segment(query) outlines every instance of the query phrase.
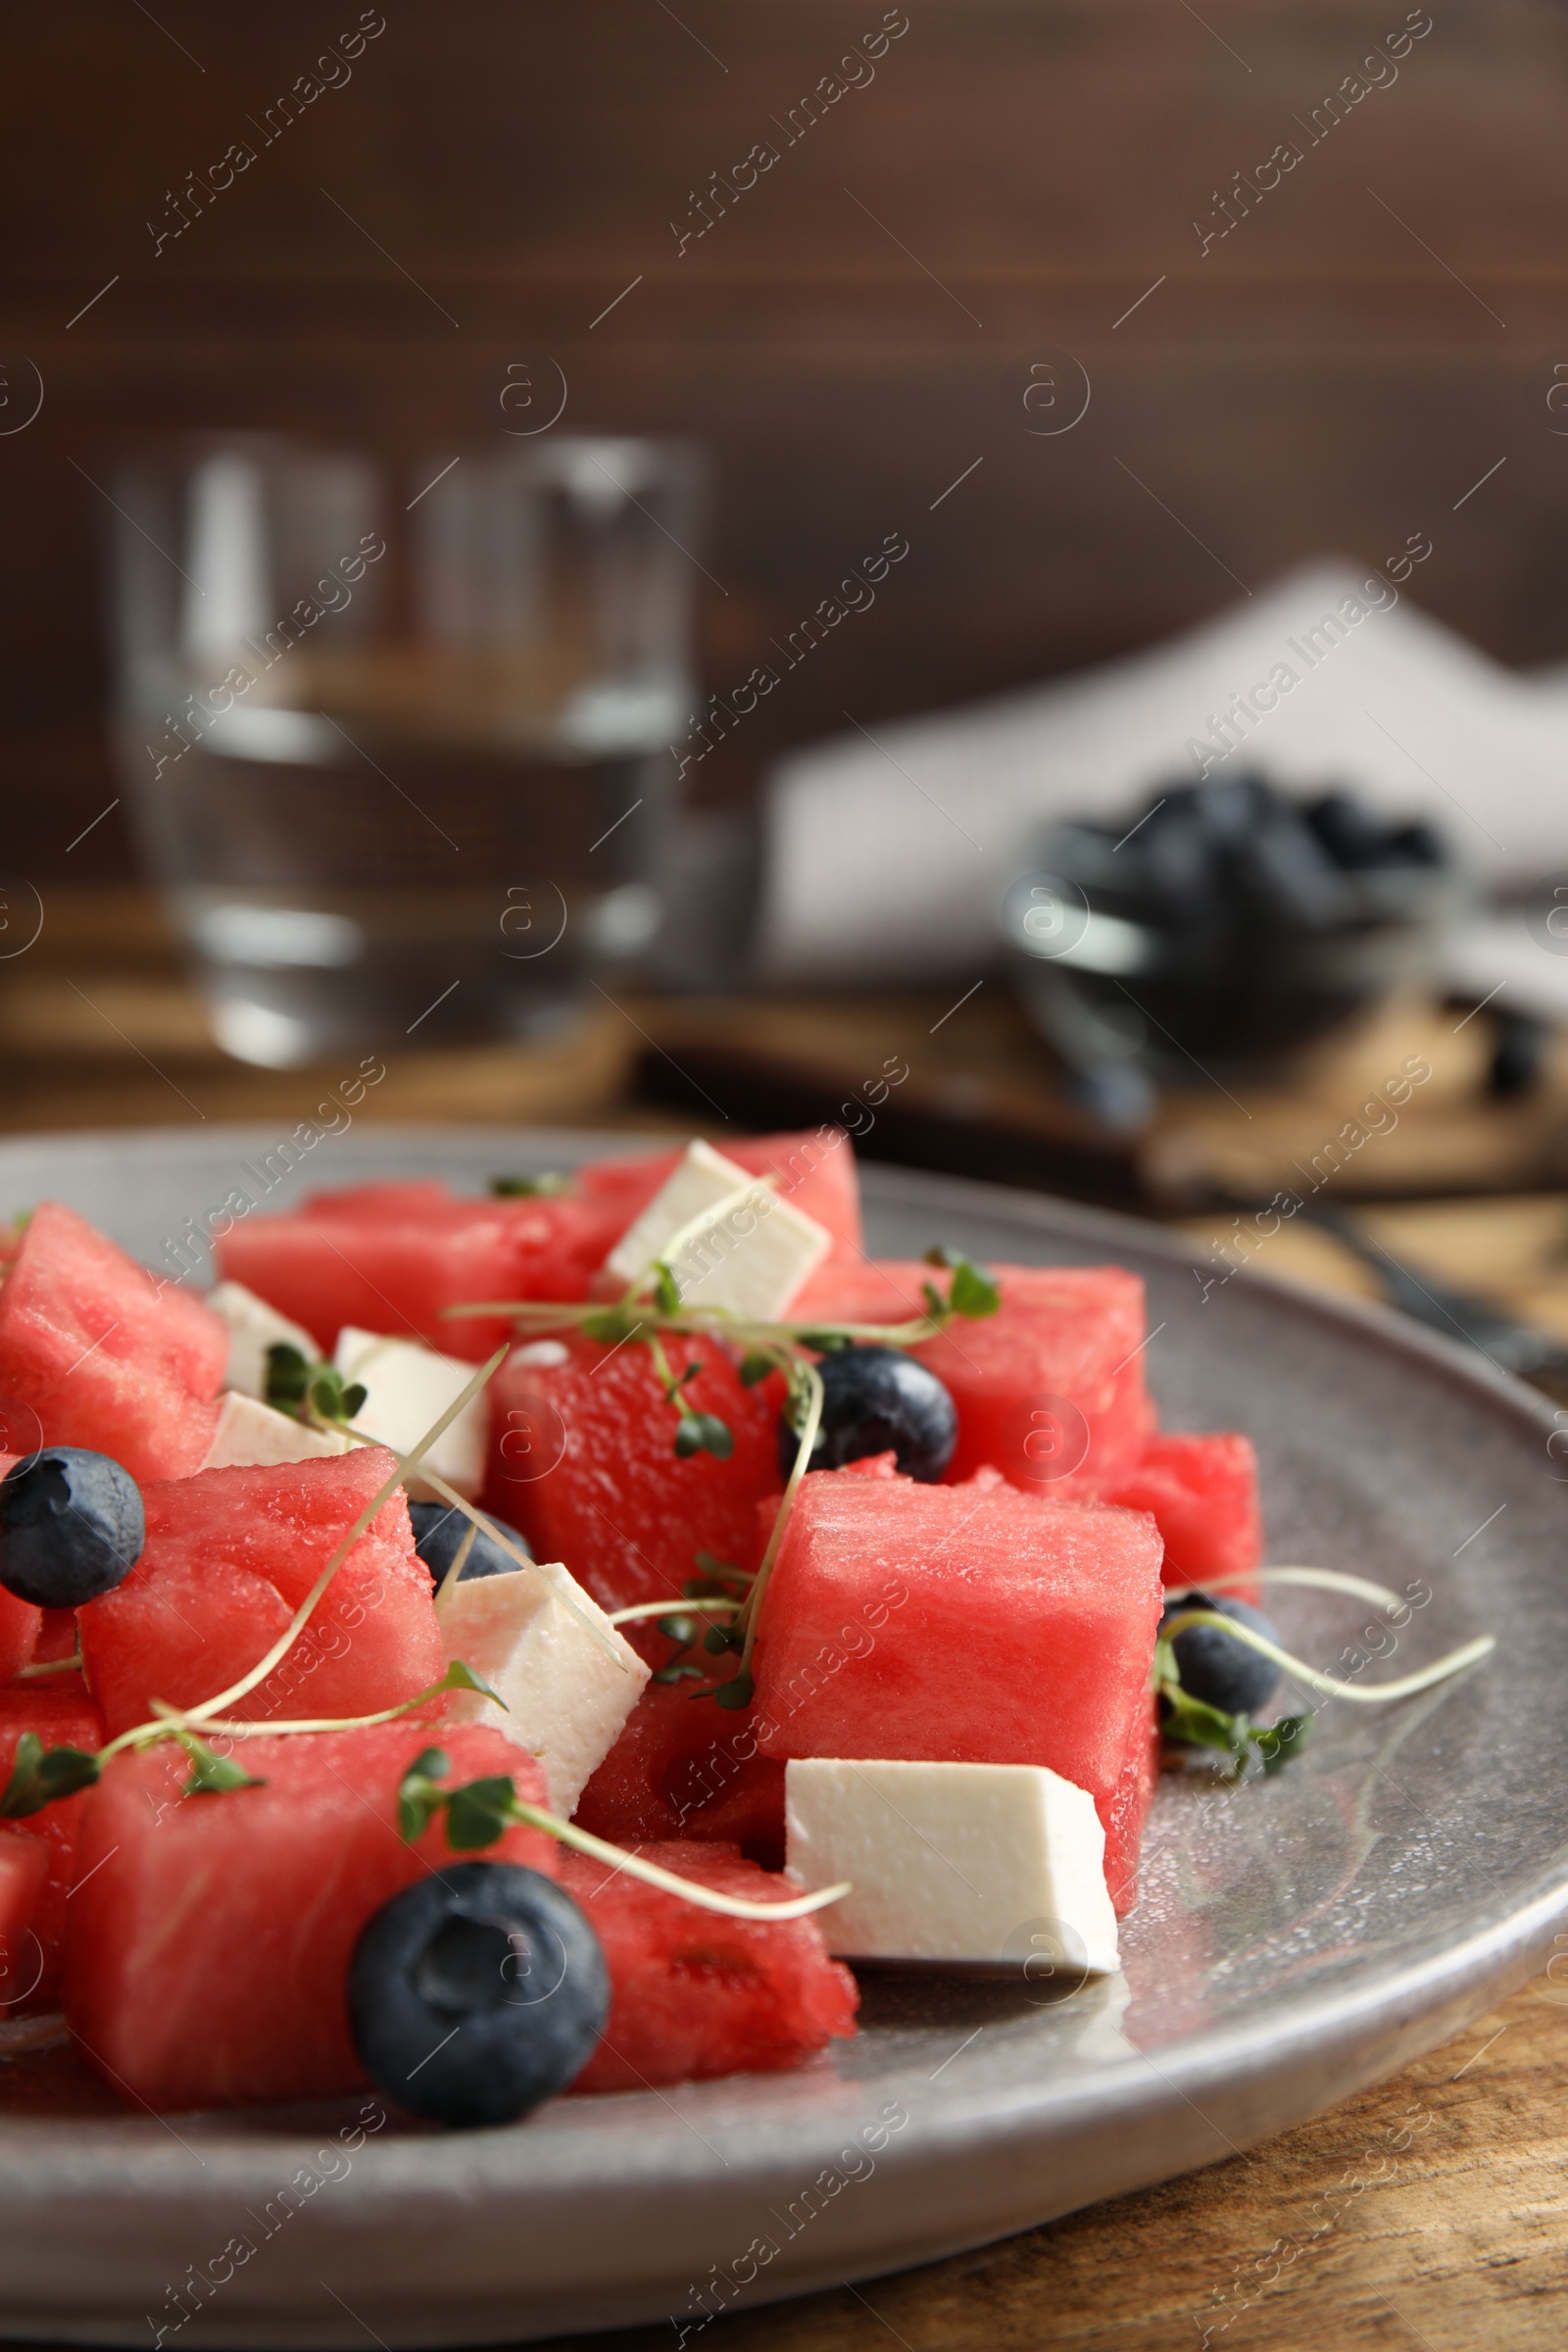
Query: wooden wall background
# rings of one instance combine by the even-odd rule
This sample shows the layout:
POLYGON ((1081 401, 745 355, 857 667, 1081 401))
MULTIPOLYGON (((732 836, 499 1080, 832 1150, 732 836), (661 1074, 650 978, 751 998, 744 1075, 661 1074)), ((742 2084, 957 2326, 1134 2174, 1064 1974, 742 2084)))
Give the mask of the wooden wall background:
POLYGON ((692 192, 732 168, 884 17, 880 0, 383 0, 385 28, 285 133, 264 148, 249 125, 360 18, 355 4, 249 7, 20 0, 3 8, 4 348, 40 369, 45 399, 35 422, 0 437, 0 787, 11 860, 22 872, 119 873, 126 855, 115 816, 66 859, 66 844, 116 792, 98 729, 105 689, 97 493, 124 437, 172 425, 274 426, 370 445, 416 473, 500 436, 508 365, 552 354, 570 387, 561 428, 695 432, 711 448, 716 485, 703 585, 708 684, 728 688, 891 530, 912 546, 876 602, 800 665, 705 773, 705 790, 739 791, 778 747, 841 725, 992 689, 1123 649, 1209 612, 1301 556, 1338 548, 1379 559, 1421 528, 1437 549, 1421 579, 1430 606, 1509 662, 1568 658, 1568 442, 1545 398, 1568 346, 1568 16, 1545 0, 1431 1, 1431 32, 1315 146, 1297 125, 1407 16, 1401 0, 1207 0, 1200 17, 1181 0, 904 0, 908 30, 703 239, 676 250, 692 192), (1092 405, 1072 432, 1038 435, 1023 401, 1033 363, 1064 349, 1089 372, 1092 405), (1293 138, 1303 160, 1228 237, 1200 252, 1193 218, 1217 223, 1214 196, 1293 138), (168 196, 247 137, 258 160, 156 257, 146 221, 172 222, 168 196))

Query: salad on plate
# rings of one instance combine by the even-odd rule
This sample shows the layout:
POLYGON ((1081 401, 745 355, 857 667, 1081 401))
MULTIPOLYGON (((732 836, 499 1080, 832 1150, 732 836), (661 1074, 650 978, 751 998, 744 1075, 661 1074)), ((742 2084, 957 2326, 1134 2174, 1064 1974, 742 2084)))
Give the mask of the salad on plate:
POLYGON ((408 2114, 457 2128, 514 2123, 546 2099, 811 2066, 856 2027, 858 1970, 896 1967, 1073 1982, 1116 1972, 1118 1923, 1136 1903, 1140 1842, 1162 1761, 1249 1779, 1286 1767, 1309 1735, 1313 1692, 1386 1703, 1483 1657, 1488 1638, 1372 1689, 1293 1660, 1259 1604, 1269 1584, 1315 1584, 1409 1616, 1399 1596, 1343 1571, 1265 1566, 1255 1451, 1242 1434, 1162 1431, 1147 1386, 1143 1283, 1124 1268, 975 1263, 934 1242, 922 1261, 865 1254, 853 1143, 831 1128, 590 1162, 570 1177, 497 1177, 485 1199, 404 1179, 313 1194, 291 1212, 229 1221, 210 1294, 147 1272, 68 1205, 41 1201, 0 1236, 0 2039, 8 2053, 69 2042, 125 2101, 153 2112, 321 2099, 372 2086, 408 2114), (1279 1713, 1282 1676, 1307 1704, 1279 1713))

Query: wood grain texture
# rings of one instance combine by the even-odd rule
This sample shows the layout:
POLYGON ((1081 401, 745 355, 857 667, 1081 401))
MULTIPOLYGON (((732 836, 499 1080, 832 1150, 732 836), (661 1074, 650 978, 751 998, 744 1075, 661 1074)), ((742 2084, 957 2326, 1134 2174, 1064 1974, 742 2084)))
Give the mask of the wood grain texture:
MULTIPOLYGON (((1558 2352, 1568 2333, 1568 2019, 1557 1984, 1543 1976, 1454 2041, 1324 2116, 1222 2164, 934 2266, 757 2312, 737 2312, 692 2342, 731 2352, 1558 2352)), ((583 2352, 656 2352, 676 2342, 672 2326, 569 2338, 583 2352)))
MULTIPOLYGON (((409 1, 352 63, 352 77, 270 135, 269 111, 360 13, 282 0, 263 16, 91 0, 55 12, 0 8, 12 72, 1 105, 7 344, 40 368, 47 395, 36 422, 0 442, 0 640, 9 654, 0 710, 11 736, 10 850, 22 870, 65 870, 66 845, 115 792, 94 724, 107 689, 97 574, 109 467, 125 439, 177 426, 274 426, 381 453, 406 496, 458 450, 501 446, 507 366, 549 353, 570 386, 563 429, 693 432, 710 448, 714 479, 704 581, 707 684, 727 691, 892 529, 912 549, 876 603, 812 652, 699 774, 704 794, 744 793, 775 751, 842 724, 962 698, 1118 651, 1214 612, 1295 561, 1329 549, 1376 560, 1422 528, 1436 543, 1421 588, 1434 609, 1509 661, 1555 657, 1568 633, 1568 448, 1544 403, 1568 341, 1568 164, 1556 131, 1568 83, 1568 20, 1541 0, 1441 11, 1389 81, 1314 130, 1322 105, 1407 10, 1261 0, 1198 13, 1155 0, 920 0, 866 80, 807 121, 800 104, 883 19, 875 0, 695 0, 677 13, 630 0, 568 11, 535 0, 409 1), (1073 431, 1039 434, 1030 368, 1064 350, 1088 370, 1093 402, 1073 431), (778 160, 696 237, 694 203, 763 140, 778 160), (1288 140, 1301 161, 1259 197, 1255 167, 1288 140), (237 140, 256 158, 223 191, 208 170, 237 140), (1220 201, 1242 172, 1254 191, 1222 238, 1220 201)), ((108 874, 125 855, 116 816, 72 855, 108 874)))

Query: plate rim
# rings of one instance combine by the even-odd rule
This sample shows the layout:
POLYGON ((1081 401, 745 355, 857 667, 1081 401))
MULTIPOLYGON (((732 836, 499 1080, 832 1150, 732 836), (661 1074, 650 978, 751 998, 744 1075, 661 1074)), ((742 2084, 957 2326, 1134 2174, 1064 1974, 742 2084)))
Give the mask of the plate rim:
MULTIPOLYGON (((1462 1937, 1412 1957, 1396 1956, 1351 1987, 1303 1992, 1281 2013, 1208 2027, 1092 2074, 1004 2092, 956 2089, 927 2121, 919 2142, 888 2148, 885 2173, 893 2186, 972 2154, 977 2132, 1020 2148, 1042 2132, 1054 2140, 1093 2110, 1147 2114, 1147 2066, 1185 2101, 1316 2073, 1328 2086, 1292 2111, 1295 2122, 1390 2074, 1457 2030, 1521 1982, 1568 1915, 1568 1840, 1525 1886, 1480 1907, 1462 1937)), ((1373 1303, 1323 1294, 1286 1275, 1246 1267, 1239 1278, 1249 1290, 1277 1296, 1288 1311, 1417 1365, 1519 1432, 1544 1438, 1559 1426, 1550 1400, 1461 1346, 1373 1303)), ((1135 1216, 968 1178, 872 1160, 859 1162, 868 1200, 931 1202, 1035 1229, 1042 1234, 1187 1267, 1207 1263, 1191 1238, 1135 1216)), ((360 1152, 384 1143, 433 1155, 461 1141, 476 1157, 489 1140, 537 1159, 634 1156, 691 1131, 560 1128, 520 1122, 363 1121, 360 1152)), ((197 1134, 173 1122, 136 1129, 75 1129, 0 1137, 0 1172, 16 1150, 86 1157, 107 1150, 155 1153, 252 1148, 276 1130, 250 1122, 214 1122, 197 1134)), ((0 2117, 0 2172, 25 2147, 49 2162, 53 2143, 76 2189, 88 2188, 105 2170, 125 2172, 122 2119, 40 2119, 0 2117)), ((748 2298, 754 2304, 952 2253, 1029 2225, 1010 2218, 994 2230, 964 2228, 955 2238, 887 2260, 835 2252, 748 2298)), ((523 2140, 486 2134, 459 2149, 456 2161, 479 2197, 517 2189, 528 2160, 523 2140)), ((230 2181, 275 2177, 294 2136, 278 2132, 208 2143, 230 2181)), ((820 2116, 780 2117, 769 2158, 797 2165, 824 2144, 820 2116)), ((389 2218, 411 2193, 403 2179, 366 2173, 357 2201, 368 2223, 389 2218)), ((549 2318, 547 2330, 627 2324, 651 2310, 627 2288, 613 2317, 549 2318)), ((192 2344, 261 2340, 194 2323, 192 2344)), ((1182 2160, 1180 2171, 1226 2154, 1238 2144, 1202 2116, 1224 2144, 1182 2160)), ((66 2306, 27 2316, 27 2326, 61 2335, 66 2306)), ((1129 2188, 1173 2176, 1163 2164, 1134 2167, 1129 2188)), ((399 2341, 484 2341, 484 2328, 460 2327, 457 2332, 399 2341)), ((1271 2114, 1241 2145, 1291 2127, 1271 2114)), ((294 2337, 296 2341, 334 2341, 325 2328, 294 2337)), ((1118 2191, 1101 2184, 1088 2188, 1085 2203, 1118 2191)), ((33 2166, 33 2191, 52 2193, 33 2166)))

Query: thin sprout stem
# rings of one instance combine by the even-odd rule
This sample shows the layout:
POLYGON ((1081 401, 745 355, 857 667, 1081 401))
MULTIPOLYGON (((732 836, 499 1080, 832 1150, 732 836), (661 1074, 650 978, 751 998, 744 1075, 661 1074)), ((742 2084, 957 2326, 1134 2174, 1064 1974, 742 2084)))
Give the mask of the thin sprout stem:
POLYGON ((79 1647, 72 1656, 62 1659, 30 1664, 19 1670, 15 1680, 37 1679, 71 1671, 80 1671, 83 1661, 79 1647))
MULTIPOLYGON (((234 1720, 204 1719, 201 1729, 205 1733, 241 1738, 322 1733, 369 1728, 391 1722, 453 1690, 472 1688, 469 1684, 455 1685, 446 1675, 440 1681, 402 1704, 358 1717, 338 1719, 234 1720)), ((487 1687, 479 1695, 487 1696, 505 1709, 507 1702, 487 1687)))
POLYGON ((1363 1688, 1318 1673, 1250 1628, 1215 1611, 1197 1609, 1181 1612, 1163 1627, 1161 1641, 1171 1642, 1190 1625, 1212 1626, 1270 1659, 1295 1679, 1323 1693, 1364 1704, 1381 1704, 1408 1696, 1453 1675, 1491 1653, 1496 1645, 1494 1635, 1480 1636, 1426 1668, 1385 1684, 1363 1688))
MULTIPOLYGON (((683 1335, 733 1341, 739 1345, 795 1344, 814 1333, 830 1332, 845 1339, 910 1348, 941 1333, 951 1317, 945 1312, 941 1320, 926 1314, 901 1324, 845 1323, 832 1318, 771 1323, 743 1320, 712 1307, 658 1315, 658 1329, 683 1335)), ((610 1310, 604 1301, 579 1306, 538 1301, 472 1301, 444 1307, 438 1311, 446 1320, 476 1316, 500 1316, 566 1329, 610 1310)))
MULTIPOLYGON (((118 1736, 95 1753, 100 1767, 126 1746, 148 1745, 161 1737, 182 1738, 197 1732, 235 1737, 259 1737, 353 1730, 374 1726, 402 1717, 449 1690, 477 1689, 481 1679, 460 1661, 454 1661, 440 1681, 398 1706, 360 1717, 332 1719, 273 1719, 226 1720, 203 1717, 198 1727, 194 1713, 156 1698, 149 1701, 155 1718, 118 1736), (451 1680, 455 1664, 461 1664, 469 1681, 458 1685, 451 1680)), ((486 1685, 480 1692, 505 1708, 507 1703, 486 1685)))
POLYGON ((724 1894, 648 1862, 522 1799, 514 1797, 507 1811, 518 1824, 535 1828, 578 1851, 702 1908, 734 1918, 766 1921, 792 1920, 805 1917, 842 1898, 852 1890, 850 1882, 843 1882, 783 1902, 760 1902, 724 1894))
POLYGON ((784 1536, 797 1494, 814 1446, 824 1407, 824 1386, 814 1365, 805 1367, 808 1387, 808 1405, 796 1456, 758 1573, 744 1603, 739 1620, 745 1627, 744 1646, 736 1680, 749 1674, 756 1642, 762 1598, 784 1536))
POLYGON ((476 1520, 470 1520, 455 1555, 434 1595, 433 1606, 438 1612, 450 1590, 460 1581, 480 1533, 476 1520))
POLYGON ((1410 1614, 1410 1601, 1374 1583, 1345 1572, 1314 1567, 1282 1566, 1233 1572, 1168 1589, 1167 1598, 1179 1598, 1188 1592, 1217 1591, 1252 1582, 1317 1589, 1348 1593, 1390 1611, 1400 1610, 1410 1614))
POLYGON ((667 1615, 711 1613, 736 1614, 746 1606, 745 1600, 715 1597, 705 1597, 695 1600, 652 1601, 629 1606, 608 1613, 608 1620, 613 1627, 631 1621, 667 1615))

